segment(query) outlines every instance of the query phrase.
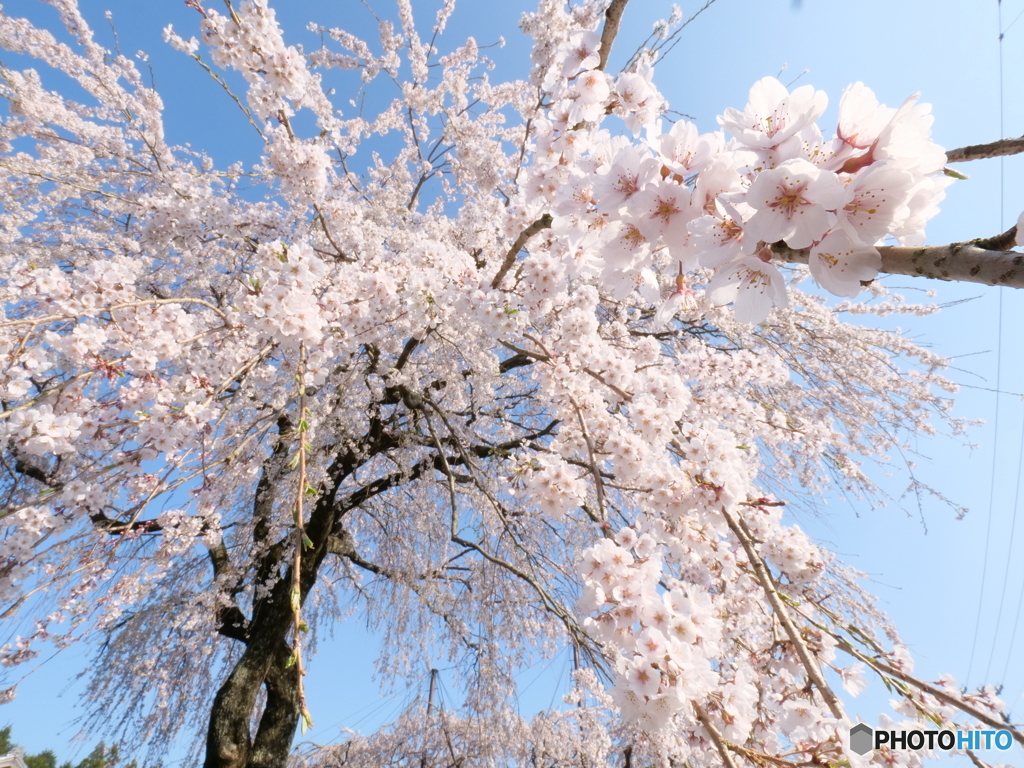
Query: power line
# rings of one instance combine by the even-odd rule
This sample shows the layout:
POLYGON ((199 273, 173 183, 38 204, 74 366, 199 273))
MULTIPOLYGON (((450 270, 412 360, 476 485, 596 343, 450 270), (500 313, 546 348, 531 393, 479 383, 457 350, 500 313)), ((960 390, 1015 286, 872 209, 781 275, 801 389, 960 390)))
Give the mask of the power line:
MULTIPOLYGON (((1024 466, 1024 422, 1022 422, 1021 438, 1018 451, 1018 464, 1012 517, 1003 582, 1001 589, 995 629, 993 633, 989 659, 984 677, 987 681, 992 663, 995 657, 996 643, 998 638, 1005 598, 1011 567, 1014 544, 1021 477, 1024 466)), ((1010 641, 1011 651, 1018 621, 1015 619, 1013 632, 1010 641)), ((1005 671, 999 681, 1005 681, 1005 671)), ((1007 657, 1007 667, 1010 661, 1007 657)))
MULTIPOLYGON (((968 686, 973 667, 981 621, 987 575, 994 502, 995 481, 999 451, 999 424, 1002 354, 1003 287, 998 289, 996 395, 994 421, 994 440, 986 526, 985 543, 982 566, 982 575, 974 633, 968 670, 964 683, 968 686)), ((1003 83, 1003 45, 1004 31, 1002 25, 1002 9, 1001 0, 997 0, 998 51, 999 121, 999 136, 1003 136, 1004 108, 1003 83)), ((999 206, 1000 232, 1003 228, 1004 188, 1003 158, 1000 158, 1000 202, 999 206)))

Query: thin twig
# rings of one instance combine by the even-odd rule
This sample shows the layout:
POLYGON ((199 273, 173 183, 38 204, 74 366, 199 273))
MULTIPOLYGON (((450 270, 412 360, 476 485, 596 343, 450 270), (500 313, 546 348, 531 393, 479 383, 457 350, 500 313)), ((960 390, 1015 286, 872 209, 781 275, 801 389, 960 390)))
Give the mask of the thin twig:
POLYGON ((755 551, 754 543, 742 519, 734 518, 723 506, 722 513, 729 527, 737 538, 745 551, 758 580, 804 667, 809 680, 818 690, 834 717, 842 722, 846 720, 841 703, 825 681, 819 668, 802 638, 775 586, 772 577, 759 554, 755 551))
POLYGON ((312 725, 312 718, 306 703, 303 678, 305 673, 301 650, 302 646, 301 635, 307 629, 301 617, 302 594, 301 590, 302 556, 305 547, 312 544, 307 537, 304 526, 303 505, 307 489, 306 462, 306 433, 308 429, 306 404, 307 396, 304 380, 306 361, 306 351, 304 343, 300 343, 297 376, 299 392, 299 419, 296 431, 299 443, 298 448, 298 477, 297 490, 294 504, 295 542, 292 571, 291 606, 293 614, 293 638, 292 659, 296 667, 297 689, 297 697, 303 732, 312 725))
POLYGON ((583 437, 587 446, 589 457, 589 467, 595 481, 596 494, 602 523, 607 522, 607 514, 605 504, 604 484, 597 464, 595 448, 581 410, 574 398, 570 397, 570 402, 577 415, 583 437))

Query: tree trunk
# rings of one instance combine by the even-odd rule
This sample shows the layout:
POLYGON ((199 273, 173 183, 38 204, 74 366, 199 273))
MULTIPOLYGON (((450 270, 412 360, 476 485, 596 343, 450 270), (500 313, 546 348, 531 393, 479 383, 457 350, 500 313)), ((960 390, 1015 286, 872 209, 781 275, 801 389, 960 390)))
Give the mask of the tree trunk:
POLYGON ((284 768, 298 719, 296 667, 286 667, 292 651, 285 640, 293 621, 289 601, 290 579, 284 578, 276 583, 268 598, 258 604, 255 618, 249 629, 246 649, 233 670, 216 695, 211 713, 204 768, 284 768), (254 740, 250 735, 250 726, 260 688, 267 684, 267 703, 254 740))

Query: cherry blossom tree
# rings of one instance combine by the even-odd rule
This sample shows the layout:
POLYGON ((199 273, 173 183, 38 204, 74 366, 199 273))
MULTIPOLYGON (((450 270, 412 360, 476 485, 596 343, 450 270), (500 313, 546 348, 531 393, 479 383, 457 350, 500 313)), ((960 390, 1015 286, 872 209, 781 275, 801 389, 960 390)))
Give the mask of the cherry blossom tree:
POLYGON ((807 85, 791 91, 770 77, 753 84, 745 109, 728 109, 712 134, 669 116, 654 76, 658 50, 683 20, 677 12, 618 75, 607 64, 626 2, 589 0, 571 8, 546 0, 521 23, 534 42, 529 80, 494 83, 475 40, 440 53, 451 0, 439 11, 429 41, 419 35, 408 0, 372 45, 341 29, 322 29, 325 47, 309 53, 287 43, 266 0, 210 9, 195 0, 199 39, 166 29, 166 41, 216 76, 265 144, 259 164, 218 169, 205 153, 165 141, 161 101, 130 59, 100 47, 74 0, 50 0, 67 26, 63 37, 0 11, 0 46, 43 68, 0 68, 3 260, 2 350, 3 618, 30 618, 30 630, 2 648, 2 665, 15 669, 45 647, 101 637, 88 697, 96 718, 127 745, 159 753, 181 732, 203 733, 207 768, 285 766, 295 732, 313 721, 302 688, 309 650, 356 603, 388 630, 382 668, 406 675, 415 659, 442 647, 467 679, 463 712, 411 711, 377 734, 302 753, 305 765, 917 765, 928 753, 877 750, 867 759, 849 750, 844 699, 877 675, 899 699, 887 727, 1008 729, 994 688, 966 692, 950 677, 927 682, 854 573, 781 515, 787 498, 835 487, 871 493, 870 463, 937 424, 956 431, 942 359, 894 333, 844 321, 844 315, 929 314, 935 307, 907 304, 874 279, 880 271, 1024 287, 1018 229, 968 243, 926 247, 924 229, 951 181, 949 163, 1021 149, 1017 140, 947 154, 930 139, 930 110, 914 96, 892 109, 859 82, 842 93, 834 136, 818 127, 829 97, 807 85), (509 705, 514 672, 528 659, 570 645, 577 665, 568 708, 524 721, 509 705), (328 68, 357 69, 366 85, 389 80, 400 94, 373 117, 347 116, 321 82, 328 68), (74 99, 45 84, 54 70, 77 83, 74 99), (240 73, 248 90, 237 96, 217 71, 240 73))

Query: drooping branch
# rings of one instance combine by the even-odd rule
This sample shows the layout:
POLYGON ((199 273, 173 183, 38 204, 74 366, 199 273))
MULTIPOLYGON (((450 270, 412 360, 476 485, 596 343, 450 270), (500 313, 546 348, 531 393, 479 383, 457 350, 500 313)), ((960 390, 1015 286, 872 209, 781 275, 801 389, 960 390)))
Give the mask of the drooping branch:
POLYGON ((870 656, 857 649, 846 639, 840 636, 835 636, 841 649, 878 672, 906 683, 931 696, 943 703, 958 709, 982 723, 997 730, 1007 730, 1015 741, 1024 748, 1024 733, 1007 723, 1003 722, 968 702, 891 665, 870 656))
POLYGON ((733 759, 725 740, 717 729, 707 716, 703 709, 698 703, 694 702, 693 705, 697 719, 706 730, 719 753, 725 768, 737 768, 736 763, 733 759))
POLYGON ((753 539, 742 519, 735 518, 723 508, 722 512, 727 524, 745 551, 755 575, 805 669, 808 680, 819 692, 834 717, 842 722, 845 718, 841 703, 826 682, 818 665, 804 642, 783 601, 775 587, 774 581, 764 562, 756 550, 753 539))
POLYGON ((985 144, 971 145, 951 150, 946 153, 948 163, 956 163, 1024 153, 1024 136, 1017 138, 1007 138, 985 144))
MULTIPOLYGON (((911 247, 895 246, 884 246, 878 248, 882 261, 881 272, 891 274, 1018 288, 1024 288, 1024 253, 1011 251, 989 250, 979 246, 993 241, 977 240, 940 246, 911 247)), ((811 253, 807 250, 792 249, 782 244, 772 245, 773 254, 785 262, 807 264, 811 253)), ((1008 232, 997 237, 1004 241, 1008 232)), ((1016 235, 1016 226, 1010 230, 1016 235)))

